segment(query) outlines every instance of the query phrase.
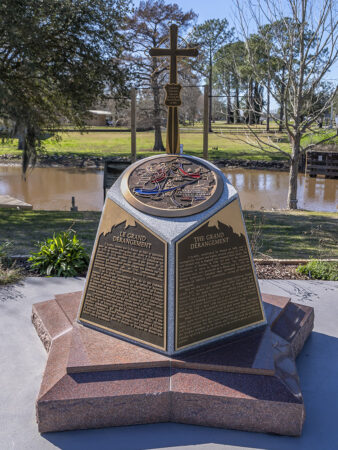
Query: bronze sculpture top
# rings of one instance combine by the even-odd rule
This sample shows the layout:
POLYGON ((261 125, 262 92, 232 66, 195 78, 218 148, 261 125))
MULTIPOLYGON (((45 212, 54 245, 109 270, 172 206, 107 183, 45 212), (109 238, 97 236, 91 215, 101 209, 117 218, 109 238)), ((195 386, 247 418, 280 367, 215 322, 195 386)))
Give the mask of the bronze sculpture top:
POLYGON ((165 85, 166 93, 165 103, 168 107, 167 135, 166 146, 166 152, 169 154, 178 154, 180 145, 179 138, 178 115, 177 107, 181 105, 180 93, 181 89, 181 85, 177 83, 177 57, 197 56, 199 51, 195 48, 177 48, 178 30, 177 25, 173 24, 170 27, 170 48, 152 48, 149 53, 153 57, 166 57, 170 56, 170 73, 169 84, 165 85))

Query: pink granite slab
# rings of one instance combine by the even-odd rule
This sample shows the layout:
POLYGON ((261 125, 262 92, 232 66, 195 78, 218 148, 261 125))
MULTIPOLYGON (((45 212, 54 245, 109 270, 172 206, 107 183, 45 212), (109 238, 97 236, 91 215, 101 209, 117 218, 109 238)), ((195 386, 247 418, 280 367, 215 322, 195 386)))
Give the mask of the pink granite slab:
MULTIPOLYGON (((279 434, 293 436, 300 436, 305 416, 304 408, 303 404, 291 403, 280 403, 280 402, 241 398, 235 398, 231 396, 215 397, 211 395, 195 395, 173 392, 172 397, 172 403, 176 406, 172 410, 171 421, 179 423, 198 425, 203 426, 225 428, 246 431, 279 434)), ((189 382, 193 383, 195 379, 190 379, 189 382)))
POLYGON ((300 435, 305 414, 294 357, 301 349, 313 326, 313 309, 290 303, 288 298, 263 295, 270 324, 263 330, 256 330, 215 345, 184 354, 174 359, 83 326, 74 321, 72 327, 69 322, 75 319, 81 296, 80 292, 60 296, 56 299, 33 306, 33 322, 41 339, 51 343, 46 367, 37 403, 37 419, 40 432, 171 421, 176 422, 291 435, 300 435))
POLYGON ((272 329, 273 332, 280 336, 288 342, 292 350, 294 358, 298 355, 303 347, 306 340, 313 328, 314 320, 314 311, 312 307, 307 306, 294 303, 289 303, 278 321, 274 322, 272 329))
POLYGON ((131 368, 161 367, 170 365, 170 359, 166 356, 117 338, 84 326, 75 322, 72 334, 72 343, 67 364, 67 372, 72 373, 90 371, 121 370, 131 368))
POLYGON ((135 373, 121 371, 66 374, 37 401, 37 419, 40 432, 57 431, 127 425, 134 424, 165 422, 170 421, 170 384, 169 369, 160 368, 140 369, 135 373))
POLYGON ((262 293, 262 297, 264 304, 264 308, 266 316, 267 321, 271 326, 275 323, 282 313, 290 301, 290 297, 279 296, 266 293, 262 293))
POLYGON ((271 335, 270 326, 265 328, 251 331, 227 340, 223 342, 219 342, 193 351, 188 352, 172 359, 172 366, 175 367, 205 370, 224 371, 270 375, 274 375, 274 361, 272 349, 271 335))
POLYGON ((130 368, 163 367, 174 367, 199 368, 203 370, 224 370, 248 373, 260 373, 270 375, 274 375, 274 360, 272 355, 270 329, 257 330, 228 342, 214 346, 210 345, 207 348, 185 354, 179 358, 172 358, 122 340, 84 326, 80 324, 74 324, 72 335, 72 340, 67 367, 67 372, 72 373, 89 371, 122 370, 130 368))
POLYGON ((77 292, 55 295, 55 299, 56 301, 62 309, 69 320, 72 324, 76 319, 77 315, 82 294, 82 291, 77 291, 77 292))
POLYGON ((38 397, 38 402, 64 377, 66 373, 65 369, 68 357, 68 354, 71 342, 71 333, 66 333, 61 336, 58 339, 54 340, 49 352, 46 366, 41 385, 38 397))
POLYGON ((63 334, 72 330, 72 324, 69 320, 60 306, 54 299, 49 301, 41 302, 33 305, 32 312, 32 321, 46 349, 49 349, 52 341, 63 334))

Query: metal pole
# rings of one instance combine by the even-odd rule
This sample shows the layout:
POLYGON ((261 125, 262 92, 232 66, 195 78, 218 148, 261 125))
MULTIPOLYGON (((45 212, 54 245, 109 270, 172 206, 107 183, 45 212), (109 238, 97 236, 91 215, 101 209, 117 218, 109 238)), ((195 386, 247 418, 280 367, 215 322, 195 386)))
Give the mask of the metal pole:
POLYGON ((209 97, 209 90, 208 85, 204 85, 204 120, 203 141, 203 158, 207 160, 208 158, 208 142, 209 122, 209 101, 208 103, 209 97))
POLYGON ((131 92, 131 161, 134 162, 136 161, 136 89, 132 87, 131 92))

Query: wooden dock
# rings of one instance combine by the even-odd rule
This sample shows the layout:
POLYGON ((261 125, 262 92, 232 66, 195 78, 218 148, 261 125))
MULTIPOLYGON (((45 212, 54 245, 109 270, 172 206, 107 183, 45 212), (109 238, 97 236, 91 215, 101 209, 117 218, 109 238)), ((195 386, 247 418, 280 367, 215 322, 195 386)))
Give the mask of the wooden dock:
POLYGON ((8 195, 0 195, 0 209, 13 209, 28 210, 32 210, 33 206, 32 205, 18 199, 12 197, 8 195))
POLYGON ((306 153, 306 162, 305 173, 311 177, 315 177, 318 175, 323 176, 326 178, 338 179, 338 151, 334 151, 322 150, 324 151, 316 150, 311 150, 306 153))

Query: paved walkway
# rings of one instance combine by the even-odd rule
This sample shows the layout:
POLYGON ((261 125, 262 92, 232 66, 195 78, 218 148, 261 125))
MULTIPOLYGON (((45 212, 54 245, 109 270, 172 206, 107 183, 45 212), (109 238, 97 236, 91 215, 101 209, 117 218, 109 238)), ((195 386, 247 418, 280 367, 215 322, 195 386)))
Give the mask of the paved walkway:
POLYGON ((302 437, 294 438, 168 423, 164 424, 148 425, 57 433, 39 435, 35 419, 35 400, 38 393, 46 359, 46 353, 30 321, 31 304, 52 298, 54 294, 82 290, 84 279, 27 278, 23 284, 14 286, 0 288, 0 406, 0 449, 33 450, 41 450, 59 448, 69 450, 104 449, 124 450, 169 448, 174 449, 258 449, 291 450, 296 449, 333 450, 338 448, 338 282, 261 280, 262 291, 291 297, 295 301, 315 307, 315 329, 297 361, 307 414, 302 437))

